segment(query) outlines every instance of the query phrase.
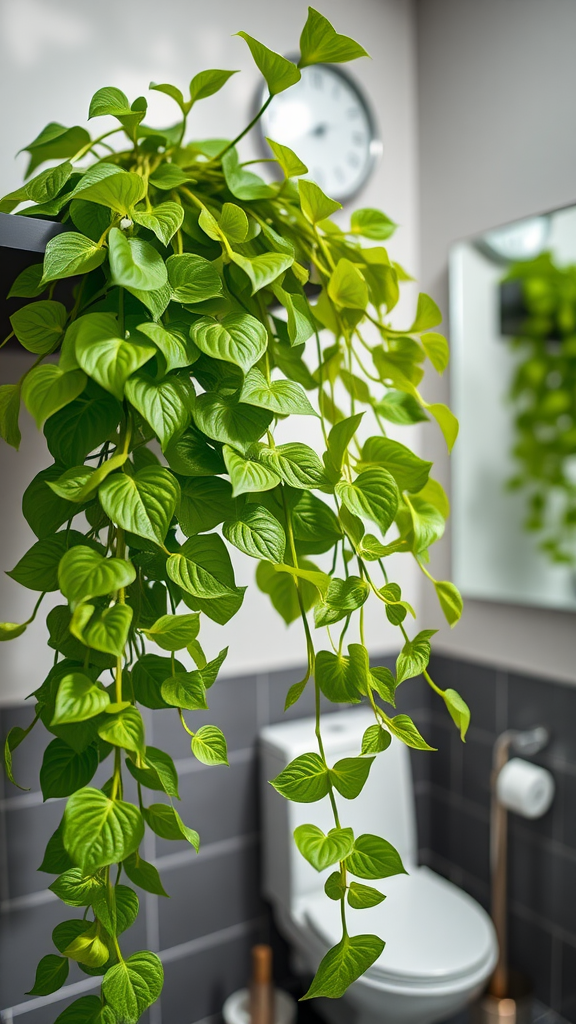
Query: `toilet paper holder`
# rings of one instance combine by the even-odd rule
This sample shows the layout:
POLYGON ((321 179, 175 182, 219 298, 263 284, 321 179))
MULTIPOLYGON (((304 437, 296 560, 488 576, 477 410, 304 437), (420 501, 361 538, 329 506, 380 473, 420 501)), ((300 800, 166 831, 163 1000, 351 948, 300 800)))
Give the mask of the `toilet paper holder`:
POLYGON ((507 730, 498 737, 494 745, 491 779, 491 824, 490 837, 491 885, 491 910, 499 946, 499 954, 497 964, 491 979, 488 994, 480 1003, 475 1016, 477 1021, 489 1021, 506 1020, 519 1024, 531 1021, 531 999, 519 979, 512 979, 508 968, 507 949, 507 821, 508 811, 498 798, 498 776, 507 763, 512 752, 521 756, 534 756, 547 746, 551 734, 546 727, 539 725, 527 730, 507 730))

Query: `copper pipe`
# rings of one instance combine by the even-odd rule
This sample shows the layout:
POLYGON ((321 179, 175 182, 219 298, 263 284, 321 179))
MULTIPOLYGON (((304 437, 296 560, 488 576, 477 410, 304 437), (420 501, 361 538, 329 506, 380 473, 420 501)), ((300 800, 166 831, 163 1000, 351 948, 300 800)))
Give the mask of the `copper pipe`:
POLYGON ((496 793, 496 781, 499 773, 508 760, 511 744, 515 735, 510 731, 502 734, 497 740, 494 747, 493 764, 491 779, 491 911, 497 937, 499 950, 497 963, 490 982, 489 994, 501 1000, 507 995, 509 986, 507 952, 507 811, 498 801, 496 793))
POLYGON ((250 1018, 251 1024, 274 1024, 274 992, 272 978, 272 948, 267 945, 261 944, 253 947, 252 952, 252 981, 250 991, 250 1018))

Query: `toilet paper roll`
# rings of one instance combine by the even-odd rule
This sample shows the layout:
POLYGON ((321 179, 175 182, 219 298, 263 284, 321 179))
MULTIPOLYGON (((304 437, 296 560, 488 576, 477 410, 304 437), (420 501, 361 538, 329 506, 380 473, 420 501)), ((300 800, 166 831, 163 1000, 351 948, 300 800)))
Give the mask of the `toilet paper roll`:
POLYGON ((534 819, 541 817, 549 808, 554 797, 555 785, 553 777, 549 771, 544 768, 518 758, 513 758, 504 765, 497 778, 496 785, 496 791, 499 802, 510 811, 527 818, 534 819))

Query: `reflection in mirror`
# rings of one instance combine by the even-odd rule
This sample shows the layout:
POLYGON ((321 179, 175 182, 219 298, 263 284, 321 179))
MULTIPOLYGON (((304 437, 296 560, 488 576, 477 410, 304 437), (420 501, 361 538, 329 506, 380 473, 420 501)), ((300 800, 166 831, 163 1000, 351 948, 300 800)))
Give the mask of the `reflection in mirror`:
POLYGON ((460 420, 460 437, 453 456, 453 574, 464 597, 576 610, 576 206, 509 224, 453 247, 450 268, 453 407, 460 420))

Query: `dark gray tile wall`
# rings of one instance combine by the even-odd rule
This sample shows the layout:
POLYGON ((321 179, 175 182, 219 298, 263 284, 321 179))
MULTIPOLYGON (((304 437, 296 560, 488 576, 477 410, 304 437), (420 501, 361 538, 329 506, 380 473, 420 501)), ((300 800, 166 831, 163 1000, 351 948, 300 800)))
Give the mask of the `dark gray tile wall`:
MULTIPOLYGON (((437 753, 412 752, 421 859, 489 906, 489 781, 492 747, 497 734, 509 726, 549 725, 553 737, 549 747, 536 760, 552 769, 558 789, 550 814, 535 823, 510 817, 510 951, 514 964, 533 979, 538 998, 568 1022, 576 1021, 576 690, 547 681, 525 678, 453 659, 433 657, 432 670, 439 686, 456 688, 470 704, 473 723, 463 746, 445 711, 421 678, 404 683, 398 692, 398 712, 410 713, 437 753)), ((259 895, 259 836, 256 737, 261 726, 281 720, 286 689, 302 676, 299 669, 219 681, 211 692, 209 720, 226 732, 232 769, 202 766, 190 757, 189 741, 170 712, 148 713, 147 741, 173 752, 180 773, 181 817, 201 833, 201 853, 152 836, 147 837, 145 856, 157 864, 171 900, 141 894, 141 918, 123 939, 127 952, 146 947, 161 952, 167 978, 160 1004, 151 1009, 146 1024, 218 1024, 223 999, 247 980, 250 948, 256 940, 274 943, 277 982, 299 996, 301 983, 291 974, 288 951, 259 895)), ((23 996, 34 980, 29 965, 51 950, 51 930, 67 913, 46 889, 52 877, 37 872, 45 844, 61 819, 64 800, 42 802, 37 780, 42 749, 36 742, 22 745, 14 754, 16 779, 32 789, 28 794, 5 783, 0 798, 0 1008, 13 1008, 24 1024, 51 1024, 73 997, 91 991, 91 980, 75 968, 65 989, 41 1000, 23 996)), ((29 708, 0 709, 0 743, 12 725, 28 723, 29 708)), ((286 717, 303 717, 313 712, 312 686, 286 717)), ((299 1024, 319 1024, 313 1006, 301 1004, 299 1024)), ((338 712, 338 707, 325 704, 325 711, 338 712)), ((450 1024, 467 1024, 465 1016, 450 1024)), ((547 1024, 561 1017, 547 1015, 547 1024)))
POLYGON ((428 756, 428 775, 420 784, 421 799, 427 807, 427 830, 420 828, 421 859, 468 891, 487 908, 489 904, 489 785, 493 742, 505 728, 527 728, 541 723, 551 730, 551 744, 532 760, 549 768, 556 781, 556 796, 551 809, 543 818, 533 821, 509 814, 509 946, 511 963, 531 979, 537 998, 567 1021, 576 1022, 576 688, 538 678, 526 677, 451 658, 434 656, 430 669, 438 686, 457 689, 470 705, 472 716, 466 744, 462 744, 444 709, 431 692, 422 707, 422 719, 427 722, 425 735, 438 750, 428 756))
MULTIPOLYGON (((175 712, 149 712, 146 716, 147 741, 173 753, 180 776, 181 803, 177 807, 185 822, 200 831, 202 846, 198 856, 191 847, 147 835, 145 856, 159 868, 169 900, 141 893, 141 914, 138 922, 123 938, 127 953, 147 947, 161 953, 167 978, 161 1002, 152 1009, 145 1024, 217 1023, 224 998, 247 981, 251 946, 257 941, 273 941, 279 948, 277 968, 283 984, 300 994, 289 967, 288 955, 274 931, 268 908, 262 903, 259 890, 259 837, 256 741, 260 727, 281 720, 287 688, 302 677, 301 669, 219 680, 210 693, 210 713, 189 714, 191 726, 208 721, 222 728, 227 738, 231 768, 203 766, 191 757, 189 739, 181 728, 175 712)), ((36 961, 53 950, 50 933, 59 920, 81 915, 53 898, 47 887, 54 877, 38 872, 45 845, 61 820, 65 800, 43 802, 37 783, 44 745, 50 738, 39 725, 33 739, 14 751, 14 771, 17 781, 31 792, 17 790, 0 777, 0 1009, 7 1024, 22 1018, 22 1024, 50 1024, 73 998, 98 987, 75 967, 64 990, 43 999, 26 997, 23 993, 32 986, 36 961)), ((0 744, 13 724, 28 725, 33 713, 27 706, 0 709, 0 744)), ((313 713, 313 689, 311 685, 287 717, 303 717, 313 713)), ((311 1024, 317 1020, 312 1008, 304 1007, 302 1021, 311 1024)), ((96 778, 101 785, 108 773, 104 765, 96 778)), ((325 711, 338 712, 335 705, 325 705, 325 711)))

